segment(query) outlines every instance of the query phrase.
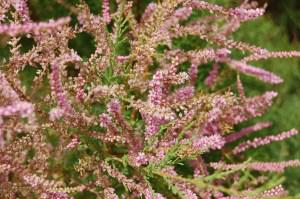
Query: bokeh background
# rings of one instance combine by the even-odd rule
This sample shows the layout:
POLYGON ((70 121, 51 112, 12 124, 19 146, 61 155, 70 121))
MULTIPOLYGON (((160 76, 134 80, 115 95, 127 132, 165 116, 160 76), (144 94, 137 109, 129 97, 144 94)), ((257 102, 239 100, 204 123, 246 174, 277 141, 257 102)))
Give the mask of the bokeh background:
MULTIPOLYGON (((261 118, 257 118, 258 121, 268 120, 273 122, 273 126, 265 130, 255 133, 247 138, 254 136, 262 136, 268 134, 275 134, 292 128, 296 128, 300 130, 300 59, 272 59, 253 63, 253 65, 266 68, 283 77, 285 81, 282 85, 269 86, 252 78, 244 76, 241 77, 246 89, 246 95, 251 96, 262 93, 267 90, 274 90, 279 92, 279 96, 271 109, 266 115, 261 118)), ((261 5, 268 4, 267 14, 255 21, 249 22, 242 25, 241 29, 234 34, 235 39, 248 42, 272 50, 300 50, 300 0, 257 0, 261 5)), ((270 161, 278 161, 294 159, 300 159, 300 136, 296 136, 283 142, 273 144, 253 150, 251 150, 247 153, 245 158, 250 157, 255 160, 270 161)), ((65 7, 57 3, 56 0, 28 0, 30 8, 30 15, 34 21, 42 21, 63 16, 71 15, 71 12, 65 7)), ((81 34, 70 42, 70 46, 79 52, 80 56, 88 56, 94 49, 94 45, 93 41, 89 35, 81 34)), ((300 168, 290 168, 285 171, 284 175, 286 179, 284 185, 293 195, 300 194, 300 168)), ((9 54, 9 49, 6 44, 7 38, 0 35, 0 59, 8 58, 9 54)), ((32 79, 32 73, 34 73, 34 68, 28 67, 19 74, 26 86, 32 79)), ((135 0, 135 11, 139 17, 146 6, 152 0, 135 0)), ((85 0, 89 5, 93 13, 101 13, 101 0, 85 0)), ((213 2, 227 6, 238 5, 242 0, 207 0, 213 2)), ((21 39, 22 49, 25 52, 34 45, 33 41, 25 37, 21 39)), ((234 84, 234 75, 225 72, 221 74, 225 80, 226 84, 234 84)), ((188 48, 192 48, 196 45, 194 40, 188 39, 180 44, 188 48)), ((65 0, 69 3, 76 3, 76 0, 65 0)), ((253 123, 256 121, 249 121, 245 126, 253 123)))

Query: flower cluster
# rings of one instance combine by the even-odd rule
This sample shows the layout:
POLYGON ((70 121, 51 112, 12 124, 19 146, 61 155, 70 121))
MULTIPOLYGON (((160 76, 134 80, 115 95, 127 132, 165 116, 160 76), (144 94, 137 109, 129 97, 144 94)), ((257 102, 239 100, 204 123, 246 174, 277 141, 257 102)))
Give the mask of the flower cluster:
POLYGON ((259 171, 263 177, 265 171, 281 172, 288 167, 300 166, 299 160, 280 162, 232 162, 228 160, 244 161, 242 156, 238 155, 246 150, 286 139, 299 133, 296 129, 243 142, 234 147, 230 144, 251 133, 271 126, 272 122, 260 122, 238 130, 237 125, 262 115, 267 111, 278 94, 273 90, 257 96, 246 96, 242 82, 242 75, 248 75, 270 84, 283 83, 282 77, 259 67, 253 66, 247 62, 270 58, 300 57, 300 51, 274 52, 233 39, 232 35, 243 23, 264 15, 265 9, 247 1, 237 7, 228 8, 200 0, 166 0, 149 3, 142 16, 138 15, 132 1, 102 1, 102 11, 99 15, 91 13, 89 5, 81 1, 76 5, 70 5, 60 1, 72 14, 72 25, 70 16, 44 22, 32 22, 26 0, 5 0, 0 2, 0 34, 7 36, 11 57, 2 61, 0 68, 0 198, 89 198, 134 198, 158 199, 171 198, 247 198, 280 197, 287 194, 279 182, 271 182, 264 178, 253 183, 251 174, 240 177, 245 169, 259 171), (71 48, 70 41, 82 33, 92 36, 96 48, 88 57, 81 55, 80 50, 71 48), (183 49, 174 43, 191 35, 205 43, 201 49, 183 49), (232 89, 221 89, 224 78, 220 75, 224 69, 237 76, 237 94, 232 89), (33 79, 25 88, 19 74, 29 66, 36 69, 33 79), (21 37, 32 38, 34 46, 26 52, 21 52, 21 37), (200 70, 205 67, 211 67, 208 76, 203 79, 200 70), (232 54, 236 49, 243 52, 244 57, 238 59, 232 54), (197 10, 208 11, 200 17, 192 16, 197 10), (212 153, 216 162, 211 162, 206 153, 212 153), (188 170, 188 174, 181 171, 188 170))

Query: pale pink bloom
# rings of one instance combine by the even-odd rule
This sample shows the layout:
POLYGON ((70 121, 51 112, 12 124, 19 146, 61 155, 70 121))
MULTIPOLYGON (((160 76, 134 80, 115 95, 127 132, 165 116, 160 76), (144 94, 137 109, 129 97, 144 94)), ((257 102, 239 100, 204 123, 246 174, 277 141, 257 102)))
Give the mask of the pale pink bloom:
POLYGON ((206 86, 211 87, 215 84, 219 73, 219 65, 217 64, 213 64, 212 68, 209 73, 209 74, 206 78, 204 82, 206 86))
POLYGON ((272 143, 272 142, 276 142, 284 140, 298 134, 298 131, 295 129, 290 130, 285 132, 283 132, 277 135, 272 135, 264 137, 258 138, 253 139, 255 140, 249 140, 245 142, 240 144, 233 149, 233 153, 236 154, 240 153, 250 148, 257 148, 257 147, 272 143))
POLYGON ((63 117, 64 115, 64 110, 58 107, 51 109, 49 113, 49 118, 52 122, 53 121, 57 120, 63 117))
POLYGON ((78 139, 79 138, 73 138, 70 143, 66 146, 66 149, 72 149, 76 147, 80 142, 78 139))
POLYGON ((261 171, 268 172, 266 171, 277 172, 284 172, 285 167, 286 168, 293 167, 299 167, 300 165, 300 161, 298 160, 288 160, 290 161, 276 162, 255 162, 236 164, 226 164, 222 162, 218 162, 210 163, 210 166, 215 169, 218 170, 226 170, 241 169, 245 169, 245 168, 253 170, 261 171))
POLYGON ((216 149, 220 149, 224 146, 225 142, 224 138, 220 135, 219 134, 215 134, 215 135, 208 136, 204 136, 197 138, 193 140, 192 146, 198 150, 199 150, 203 152, 208 152, 210 148, 211 149, 215 150, 216 149))
POLYGON ((103 0, 102 3, 102 15, 104 22, 109 23, 110 23, 111 19, 110 13, 110 9, 109 0, 103 0))
POLYGON ((242 73, 253 76, 265 82, 272 84, 278 84, 283 82, 283 80, 278 76, 270 72, 263 69, 252 66, 247 64, 243 62, 233 60, 228 62, 229 66, 234 69, 242 73))
POLYGON ((0 34, 6 34, 12 36, 16 36, 20 34, 33 33, 31 34, 39 35, 41 31, 42 32, 44 31, 49 32, 54 31, 61 28, 61 26, 63 26, 69 23, 70 22, 70 18, 68 17, 64 18, 61 18, 55 21, 53 20, 48 21, 50 22, 29 23, 23 24, 1 24, 0 27, 0 34))
POLYGON ((270 127, 273 124, 270 122, 260 122, 258 123, 253 125, 242 129, 239 131, 231 134, 225 137, 226 143, 234 142, 235 141, 253 132, 258 131, 262 129, 270 127))

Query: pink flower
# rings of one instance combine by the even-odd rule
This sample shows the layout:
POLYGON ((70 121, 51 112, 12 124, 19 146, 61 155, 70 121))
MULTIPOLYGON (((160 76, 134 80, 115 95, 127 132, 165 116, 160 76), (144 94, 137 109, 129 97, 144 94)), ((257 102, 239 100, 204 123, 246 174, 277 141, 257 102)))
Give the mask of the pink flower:
POLYGON ((297 134, 298 134, 298 131, 295 129, 290 130, 285 132, 283 132, 277 135, 272 135, 260 138, 255 138, 255 139, 250 141, 250 140, 247 141, 238 145, 238 146, 233 149, 233 153, 236 154, 240 153, 250 148, 257 148, 257 147, 272 143, 272 142, 276 142, 284 140, 297 134))
POLYGON ((265 82, 272 84, 278 84, 283 82, 283 80, 278 76, 270 72, 263 69, 251 66, 239 61, 235 61, 233 60, 228 63, 230 67, 238 71, 255 77, 265 82))

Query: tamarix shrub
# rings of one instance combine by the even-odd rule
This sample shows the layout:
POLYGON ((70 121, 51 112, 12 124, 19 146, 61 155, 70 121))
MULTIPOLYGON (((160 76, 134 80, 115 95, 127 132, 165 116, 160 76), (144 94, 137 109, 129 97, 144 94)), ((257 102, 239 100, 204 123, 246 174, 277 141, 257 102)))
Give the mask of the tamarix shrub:
POLYGON ((149 4, 140 17, 133 10, 134 2, 122 0, 112 1, 102 0, 102 15, 93 14, 83 1, 75 5, 60 1, 73 15, 46 22, 35 22, 31 19, 26 0, 1 0, 0 5, 0 33, 10 47, 10 56, 1 62, 0 79, 0 198, 42 198, 46 199, 71 198, 103 198, 107 199, 130 198, 160 199, 165 198, 205 199, 214 198, 220 199, 281 198, 288 194, 281 184, 283 178, 271 177, 266 172, 283 172, 285 168, 300 166, 300 160, 289 160, 282 162, 259 162, 244 159, 242 154, 249 149, 280 141, 298 134, 296 128, 281 133, 239 142, 242 137, 271 126, 271 122, 263 121, 236 131, 236 125, 262 115, 268 110, 277 94, 273 90, 254 97, 246 96, 240 75, 252 76, 268 84, 278 84, 284 81, 279 75, 253 65, 249 62, 265 59, 299 57, 300 52, 275 52, 233 39, 232 34, 239 29, 240 25, 263 15, 266 10, 246 1, 238 7, 228 8, 198 0, 164 0, 149 4), (96 47, 87 58, 69 46, 72 40, 83 33, 91 36, 96 47), (229 78, 228 74, 236 74, 236 88, 221 86, 229 78), (32 39, 34 45, 26 51, 22 50, 22 38, 32 39), (22 75, 29 67, 31 72, 27 78, 32 80, 24 82, 22 75), (196 42, 194 47, 184 45, 186 39, 196 42))

